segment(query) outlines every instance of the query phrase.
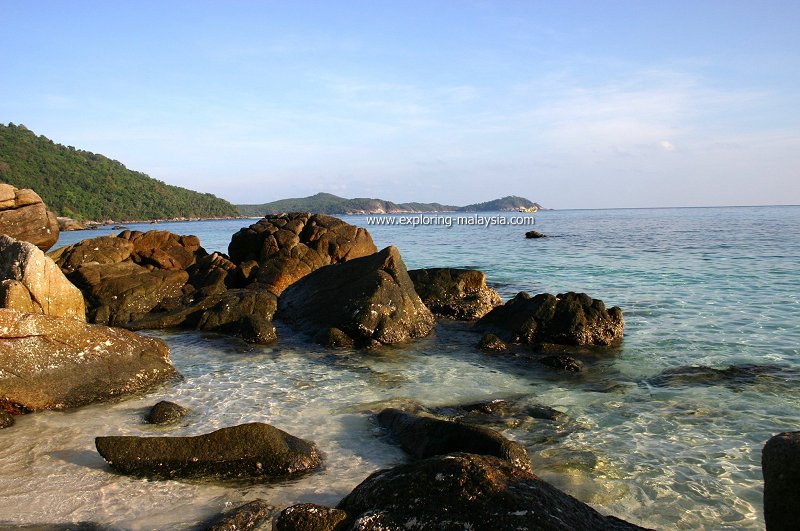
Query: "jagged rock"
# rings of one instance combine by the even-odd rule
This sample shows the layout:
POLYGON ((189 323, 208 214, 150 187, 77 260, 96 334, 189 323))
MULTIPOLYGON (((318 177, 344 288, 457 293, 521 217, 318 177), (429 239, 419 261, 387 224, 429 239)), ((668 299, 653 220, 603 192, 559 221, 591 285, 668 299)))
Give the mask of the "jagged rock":
POLYGON ((97 437, 95 442, 98 451, 113 469, 120 473, 151 478, 196 478, 205 477, 228 478, 254 478, 269 479, 304 473, 318 468, 321 464, 321 457, 315 445, 265 423, 250 423, 217 430, 208 434, 188 437, 151 437, 117 436, 97 437))
POLYGON ((585 294, 579 294, 571 292, 554 296, 550 294, 541 294, 534 297, 522 292, 504 305, 494 309, 478 321, 477 327, 482 330, 494 332, 505 340, 528 344, 549 343, 568 345, 597 345, 606 346, 618 344, 622 339, 624 323, 621 309, 614 307, 607 309, 601 300, 592 298, 585 294))
POLYGON ((478 346, 483 350, 488 351, 493 351, 497 352, 504 351, 508 349, 508 345, 501 339, 497 335, 490 333, 486 333, 481 339, 478 346))
POLYGON ((76 319, 18 312, 0 308, 0 409, 15 413, 51 409, 67 409, 143 390, 178 376, 169 359, 169 350, 165 343, 158 339, 141 336, 125 330, 84 323, 76 319))
POLYGON ((581 372, 584 367, 583 363, 573 357, 561 354, 557 355, 552 355, 543 357, 538 360, 543 365, 568 372, 581 372))
POLYGON ((264 289, 240 289, 227 291, 217 303, 203 313, 196 327, 201 330, 220 332, 238 336, 249 342, 266 344, 277 339, 275 328, 272 322, 272 318, 277 308, 277 298, 270 292, 264 289))
POLYGON ((397 248, 391 246, 375 254, 319 269, 299 280, 283 292, 279 299, 277 316, 286 321, 296 328, 315 336, 335 327, 361 346, 376 343, 389 344, 402 342, 429 334, 435 325, 435 319, 416 293, 397 248))
POLYGON ((373 473, 338 504, 336 508, 346 512, 350 518, 342 529, 365 531, 391 530, 468 529, 479 531, 492 531, 510 529, 524 529, 548 531, 560 531, 567 529, 616 530, 638 530, 642 528, 611 516, 604 516, 587 505, 560 491, 532 474, 496 457, 461 453, 442 455, 373 473))
POLYGON ((181 419, 188 413, 188 409, 175 403, 167 401, 160 401, 153 406, 145 417, 145 422, 152 424, 166 424, 174 422, 181 419))
POLYGON ((195 236, 191 235, 180 236, 166 231, 149 231, 145 232, 125 230, 119 234, 118 238, 129 240, 133 245, 132 260, 138 264, 145 265, 152 265, 160 269, 169 270, 185 270, 196 262, 196 258, 208 255, 200 245, 199 239, 195 236))
POLYGON ((378 251, 366 229, 353 226, 339 219, 320 214, 292 213, 268 216, 233 235, 228 251, 232 261, 238 264, 249 261, 255 261, 259 264, 258 281, 279 296, 289 285, 318 268, 373 254, 378 251))
POLYGON ((0 234, 5 234, 14 239, 29 242, 35 245, 43 251, 47 251, 57 242, 59 234, 59 227, 55 214, 49 211, 38 194, 29 189, 18 189, 8 184, 0 183, 0 234))
POLYGON ((263 499, 256 499, 219 515, 197 529, 205 531, 246 531, 255 529, 259 529, 268 524, 277 512, 276 508, 263 499))
POLYGON ((273 525, 275 531, 334 531, 340 528, 347 518, 347 513, 341 510, 320 505, 307 503, 291 506, 283 510, 274 521, 273 525))
POLYGON ((503 459, 516 466, 526 470, 531 470, 531 463, 527 451, 522 445, 508 439, 491 429, 407 413, 397 409, 387 408, 379 413, 377 417, 380 424, 386 428, 398 441, 403 449, 417 459, 457 452, 462 452, 494 456, 503 459))
POLYGON ((793 531, 797 529, 800 522, 800 512, 797 507, 798 495, 800 491, 800 432, 784 432, 770 438, 762 450, 762 469, 764 480, 764 514, 767 531, 793 531))
POLYGON ((19 311, 74 318, 85 321, 85 303, 81 291, 70 282, 55 263, 38 248, 29 242, 17 241, 6 235, 0 234, 0 307, 14 309, 19 311))
POLYGON ((444 317, 462 320, 471 320, 480 318, 495 307, 502 304, 502 300, 497 292, 486 285, 486 278, 483 272, 475 270, 446 268, 412 270, 408 272, 417 293, 428 308, 438 317, 444 317))

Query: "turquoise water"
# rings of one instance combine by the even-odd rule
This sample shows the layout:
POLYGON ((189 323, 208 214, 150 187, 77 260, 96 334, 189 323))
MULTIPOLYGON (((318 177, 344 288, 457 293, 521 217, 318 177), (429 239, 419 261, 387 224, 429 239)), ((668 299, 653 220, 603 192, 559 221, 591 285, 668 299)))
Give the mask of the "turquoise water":
MULTIPOLYGON (((413 399, 430 406, 522 395, 567 413, 572 422, 507 425, 502 432, 528 446, 538 475, 600 510, 649 527, 688 529, 763 529, 760 449, 773 433, 797 429, 800 422, 800 286, 800 207, 553 211, 537 213, 535 228, 550 237, 527 241, 522 235, 532 227, 418 226, 368 226, 378 246, 397 245, 409 268, 450 266, 480 268, 505 299, 520 291, 543 292, 583 291, 625 311, 625 339, 620 349, 587 359, 587 370, 581 375, 566 375, 485 355, 475 348, 478 337, 459 325, 441 324, 434 335, 411 344, 368 353, 322 351, 279 325, 279 343, 259 348, 218 336, 188 332, 153 332, 171 345, 173 361, 186 379, 142 397, 65 413, 42 413, 21 418, 13 429, 0 432, 0 485, 10 506, 0 520, 17 523, 92 520, 126 529, 182 529, 226 506, 261 497, 280 505, 307 501, 334 504, 376 468, 403 462, 403 453, 385 441, 366 413, 392 401, 413 399), (280 485, 239 486, 135 480, 111 474, 93 449, 93 436, 104 434, 193 434, 253 419, 267 422, 319 444, 326 457, 325 471, 280 485), (769 366, 770 374, 708 385, 658 386, 652 378, 663 370, 695 364, 723 368, 736 363, 769 366), (166 432, 141 424, 141 411, 163 397, 191 406, 193 413, 188 424, 166 432)), ((248 221, 232 220, 131 226, 197 235, 208 250, 225 251, 231 235, 248 221)), ((63 234, 59 245, 111 233, 110 229, 63 234)), ((347 222, 367 227, 366 216, 350 216, 347 222)))

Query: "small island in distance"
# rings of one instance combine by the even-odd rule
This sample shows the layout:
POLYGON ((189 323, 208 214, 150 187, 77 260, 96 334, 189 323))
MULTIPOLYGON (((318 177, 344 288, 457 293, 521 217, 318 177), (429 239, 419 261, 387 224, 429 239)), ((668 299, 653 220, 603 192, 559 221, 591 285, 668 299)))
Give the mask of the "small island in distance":
POLYGON ((347 199, 328 193, 318 193, 310 197, 285 199, 259 205, 236 205, 241 215, 249 217, 257 217, 285 212, 313 212, 331 215, 384 214, 401 213, 452 212, 478 212, 517 211, 534 212, 538 210, 545 210, 542 206, 523 197, 509 196, 487 202, 472 204, 465 206, 444 205, 439 203, 422 203, 418 202, 396 203, 380 199, 368 198, 347 199))

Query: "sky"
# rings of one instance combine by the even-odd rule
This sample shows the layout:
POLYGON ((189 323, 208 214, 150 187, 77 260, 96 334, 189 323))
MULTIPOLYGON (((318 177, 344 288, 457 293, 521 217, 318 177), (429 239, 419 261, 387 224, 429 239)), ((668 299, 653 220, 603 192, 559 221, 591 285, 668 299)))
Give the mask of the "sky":
POLYGON ((0 122, 20 124, 57 142, 105 155, 162 181, 248 204, 326 192, 344 196, 463 205, 518 194, 552 208, 580 208, 800 204, 800 3, 796 1, 430 0, 382 1, 224 0, 84 1, 0 0, 0 122))

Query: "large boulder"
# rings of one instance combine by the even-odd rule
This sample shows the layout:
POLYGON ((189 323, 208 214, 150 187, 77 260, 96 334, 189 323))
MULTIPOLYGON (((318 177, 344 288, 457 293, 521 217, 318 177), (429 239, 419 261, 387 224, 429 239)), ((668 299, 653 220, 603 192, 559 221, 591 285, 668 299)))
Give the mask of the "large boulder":
POLYGON ((800 493, 800 432, 784 432, 770 438, 762 450, 762 469, 764 480, 764 512, 767 531, 785 531, 796 530, 800 524, 800 509, 798 509, 798 493, 800 493))
POLYGON ((520 529, 561 531, 567 529, 613 530, 638 530, 642 528, 611 516, 604 516, 585 504, 553 487, 531 473, 496 457, 462 453, 431 457, 431 458, 373 473, 338 504, 337 508, 349 514, 348 524, 337 529, 366 531, 389 530, 481 530, 520 529))
POLYGON ((85 321, 85 306, 83 294, 64 275, 57 265, 36 246, 28 242, 15 240, 6 235, 0 234, 0 307, 13 309, 23 312, 29 312, 57 316, 70 317, 85 321))
POLYGON ((276 508, 263 499, 256 499, 218 515, 197 528, 198 531, 246 531, 270 528, 270 522, 278 511, 276 508))
POLYGON ((277 316, 293 326, 318 338, 328 338, 341 335, 351 339, 356 345, 387 344, 399 343, 427 335, 434 329, 435 318, 416 293, 397 248, 390 246, 375 254, 319 269, 299 280, 284 291, 279 299, 277 316))
POLYGON ((160 339, 144 337, 125 330, 87 324, 75 319, 19 312, 0 308, 0 409, 16 413, 50 409, 61 410, 140 391, 178 376, 169 359, 169 348, 160 339))
POLYGON ((486 277, 484 273, 477 270, 445 268, 411 270, 408 272, 417 293, 425 304, 436 316, 462 320, 471 320, 480 318, 495 307, 502 304, 502 300, 498 293, 486 285, 486 277))
POLYGON ((356 227, 336 218, 320 214, 300 213, 269 215, 232 236, 228 251, 232 262, 239 264, 249 261, 256 261, 259 265, 258 281, 278 296, 290 285, 304 276, 321 267, 373 254, 377 249, 366 229, 356 227))
POLYGON ((5 234, 15 239, 30 242, 45 252, 57 242, 59 234, 59 226, 55 214, 49 211, 38 194, 29 189, 18 189, 8 184, 0 183, 0 234, 5 234))
POLYGON ((531 463, 525 447, 506 438, 492 429, 440 419, 417 415, 392 408, 386 408, 377 415, 378 422, 395 437, 405 451, 417 459, 457 452, 462 452, 494 456, 503 459, 516 466, 531 471, 531 463))
POLYGON ((250 423, 220 429, 210 433, 196 436, 172 437, 105 436, 96 438, 96 449, 115 471, 125 474, 151 478, 250 478, 269 479, 300 474, 314 470, 321 465, 321 456, 314 444, 293 436, 268 424, 260 423, 250 423))
POLYGON ((133 252, 135 246, 128 240, 112 236, 103 236, 84 240, 75 244, 59 248, 48 254, 66 274, 71 274, 84 266, 107 265, 113 265, 128 260, 133 252))
POLYGON ((523 291, 504 305, 494 309, 479 320, 477 324, 478 329, 495 333, 504 340, 528 344, 549 343, 567 345, 593 345, 606 346, 618 344, 622 340, 624 323, 621 309, 615 306, 607 310, 602 300, 592 298, 583 293, 579 294, 572 292, 555 296, 550 294, 542 294, 532 297, 523 291))
POLYGON ((341 510, 310 503, 304 503, 286 507, 273 521, 273 531, 333 531, 341 529, 348 517, 347 513, 341 510))

